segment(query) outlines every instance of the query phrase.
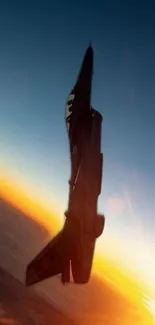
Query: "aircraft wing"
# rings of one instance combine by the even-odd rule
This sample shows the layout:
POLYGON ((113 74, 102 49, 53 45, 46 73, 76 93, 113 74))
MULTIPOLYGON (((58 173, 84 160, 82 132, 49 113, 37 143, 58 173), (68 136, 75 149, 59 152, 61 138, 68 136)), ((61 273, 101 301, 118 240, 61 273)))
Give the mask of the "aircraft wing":
POLYGON ((57 274, 62 274, 64 273, 66 269, 66 265, 69 259, 69 241, 63 229, 62 231, 57 234, 47 245, 29 264, 27 268, 26 275, 26 285, 29 286, 48 278, 57 274))

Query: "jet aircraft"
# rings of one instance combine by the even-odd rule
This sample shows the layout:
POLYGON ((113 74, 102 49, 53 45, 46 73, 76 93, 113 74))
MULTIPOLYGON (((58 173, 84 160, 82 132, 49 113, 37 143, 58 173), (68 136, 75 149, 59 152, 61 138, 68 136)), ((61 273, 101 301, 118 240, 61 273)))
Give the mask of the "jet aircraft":
POLYGON ((101 133, 102 115, 91 106, 91 92, 93 69, 93 50, 91 44, 86 51, 78 77, 74 87, 69 95, 66 106, 65 117, 69 141, 71 164, 71 175, 69 183, 69 192, 68 209, 65 213, 65 220, 63 228, 29 264, 26 271, 26 285, 29 286, 46 279, 52 276, 60 274, 62 283, 69 283, 72 275, 73 282, 79 284, 83 284, 88 282, 90 278, 94 253, 96 240, 103 232, 105 221, 104 215, 98 214, 97 209, 98 196, 100 195, 101 191, 103 156, 101 152, 101 133))

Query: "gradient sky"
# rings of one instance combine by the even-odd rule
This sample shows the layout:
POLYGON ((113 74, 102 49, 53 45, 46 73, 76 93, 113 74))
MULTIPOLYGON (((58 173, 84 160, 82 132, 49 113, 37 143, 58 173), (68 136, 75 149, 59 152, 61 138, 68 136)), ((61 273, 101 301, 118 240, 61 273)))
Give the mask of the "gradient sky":
POLYGON ((155 227, 154 208, 155 186, 155 108, 155 6, 154 1, 89 1, 89 5, 81 0, 77 1, 54 2, 50 1, 31 1, 26 2, 16 1, 1 1, 0 6, 0 145, 0 158, 1 174, 4 168, 17 177, 25 184, 37 191, 39 197, 49 207, 57 207, 58 215, 62 216, 67 207, 68 191, 68 181, 70 174, 70 166, 68 140, 64 120, 64 114, 66 98, 75 82, 85 50, 91 38, 94 51, 94 73, 92 95, 92 105, 104 115, 102 138, 102 149, 104 153, 103 190, 99 200, 99 210, 105 213, 106 219, 105 233, 99 241, 98 247, 103 251, 105 237, 114 238, 120 248, 118 255, 122 252, 123 259, 131 265, 131 261, 136 264, 136 269, 155 283, 155 248, 154 231, 155 227))

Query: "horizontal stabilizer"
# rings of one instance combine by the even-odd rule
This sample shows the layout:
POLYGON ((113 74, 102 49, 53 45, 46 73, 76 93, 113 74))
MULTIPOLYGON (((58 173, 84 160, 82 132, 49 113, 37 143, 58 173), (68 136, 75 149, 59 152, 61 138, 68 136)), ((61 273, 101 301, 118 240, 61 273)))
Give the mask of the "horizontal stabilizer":
POLYGON ((55 275, 63 272, 65 268, 69 258, 70 253, 69 252, 69 241, 63 229, 62 231, 57 234, 47 245, 30 263, 27 268, 26 275, 26 285, 29 286, 55 275))

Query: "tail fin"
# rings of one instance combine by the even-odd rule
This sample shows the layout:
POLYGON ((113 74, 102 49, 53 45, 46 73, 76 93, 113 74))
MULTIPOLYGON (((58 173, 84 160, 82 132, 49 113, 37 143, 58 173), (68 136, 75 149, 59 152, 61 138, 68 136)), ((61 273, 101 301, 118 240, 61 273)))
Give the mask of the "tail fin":
POLYGON ((69 241, 63 229, 62 231, 57 234, 47 245, 30 263, 27 268, 26 275, 26 285, 29 286, 46 279, 57 274, 63 274, 64 271, 69 260, 69 241))

